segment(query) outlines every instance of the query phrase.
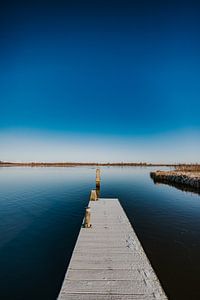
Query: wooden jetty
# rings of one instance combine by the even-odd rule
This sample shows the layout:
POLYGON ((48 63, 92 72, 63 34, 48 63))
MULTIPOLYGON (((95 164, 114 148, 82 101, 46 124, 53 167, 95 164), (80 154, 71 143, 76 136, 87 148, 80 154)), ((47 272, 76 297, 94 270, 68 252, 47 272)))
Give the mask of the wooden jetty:
POLYGON ((167 298, 153 269, 122 207, 117 199, 100 199, 97 201, 90 201, 89 204, 90 209, 89 216, 91 224, 88 228, 81 228, 72 256, 58 299, 61 300, 129 300, 133 299, 156 300, 163 300, 167 298))

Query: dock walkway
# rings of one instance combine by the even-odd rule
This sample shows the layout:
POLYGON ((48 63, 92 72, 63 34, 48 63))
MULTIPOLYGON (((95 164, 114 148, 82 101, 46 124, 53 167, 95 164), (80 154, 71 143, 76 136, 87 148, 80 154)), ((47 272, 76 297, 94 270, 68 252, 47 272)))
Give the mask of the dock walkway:
POLYGON ((58 298, 60 300, 129 300, 133 299, 154 300, 156 299, 163 300, 167 298, 154 271, 151 266, 137 237, 118 199, 100 199, 97 201, 90 201, 89 205, 91 208, 91 218, 92 228, 81 228, 77 242, 58 298))

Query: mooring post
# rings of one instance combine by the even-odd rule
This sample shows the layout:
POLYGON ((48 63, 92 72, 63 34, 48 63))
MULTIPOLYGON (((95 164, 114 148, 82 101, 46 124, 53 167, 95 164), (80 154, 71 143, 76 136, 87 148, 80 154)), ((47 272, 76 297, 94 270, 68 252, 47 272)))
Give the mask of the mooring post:
POLYGON ((90 201, 96 201, 98 197, 97 198, 97 194, 96 190, 91 190, 90 197, 90 201))
POLYGON ((100 169, 96 169, 96 184, 97 190, 100 186, 100 169))
POLYGON ((96 186, 96 191, 97 197, 99 200, 100 196, 100 186, 96 186))
POLYGON ((84 226, 86 228, 90 228, 92 226, 90 222, 91 216, 91 214, 90 207, 86 207, 85 213, 84 226))

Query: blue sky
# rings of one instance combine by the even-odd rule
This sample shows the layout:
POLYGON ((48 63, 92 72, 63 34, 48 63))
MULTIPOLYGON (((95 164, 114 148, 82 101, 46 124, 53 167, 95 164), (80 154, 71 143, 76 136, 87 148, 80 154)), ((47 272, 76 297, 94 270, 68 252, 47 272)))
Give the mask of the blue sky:
POLYGON ((0 102, 1 106, 0 127, 0 159, 22 161, 30 160, 63 161, 73 160, 120 161, 160 161, 165 162, 181 161, 195 162, 199 161, 200 105, 200 35, 199 4, 189 1, 178 1, 89 1, 39 2, 35 1, 21 2, 5 5, 1 11, 0 42, 0 102))

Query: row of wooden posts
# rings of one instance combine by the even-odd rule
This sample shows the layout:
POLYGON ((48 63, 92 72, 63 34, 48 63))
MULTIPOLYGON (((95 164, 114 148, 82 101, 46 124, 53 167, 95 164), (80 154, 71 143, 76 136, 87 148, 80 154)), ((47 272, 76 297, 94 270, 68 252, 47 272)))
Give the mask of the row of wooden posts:
MULTIPOLYGON (((92 189, 90 195, 90 201, 97 201, 100 195, 100 169, 96 169, 96 189, 92 189)), ((92 227, 91 220, 91 211, 89 206, 87 206, 85 211, 84 226, 86 228, 90 228, 92 227)))

